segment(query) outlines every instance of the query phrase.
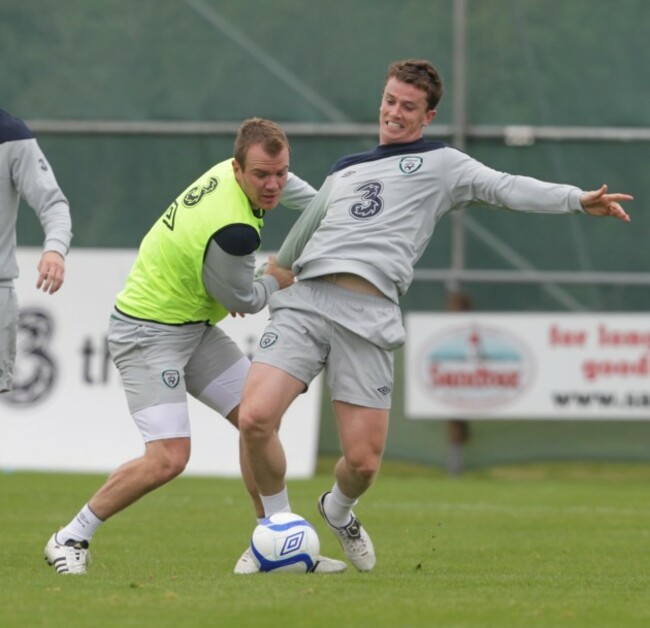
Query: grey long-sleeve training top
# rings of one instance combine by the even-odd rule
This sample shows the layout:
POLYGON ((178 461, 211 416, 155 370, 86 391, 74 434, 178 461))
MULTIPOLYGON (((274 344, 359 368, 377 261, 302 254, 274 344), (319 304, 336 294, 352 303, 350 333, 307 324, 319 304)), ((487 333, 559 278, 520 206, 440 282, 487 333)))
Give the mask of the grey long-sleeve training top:
POLYGON ((460 151, 441 143, 421 139, 408 143, 380 145, 373 150, 345 157, 336 162, 318 193, 290 231, 278 254, 278 263, 284 267, 292 267, 297 279, 308 279, 332 273, 353 273, 369 281, 396 303, 412 283, 414 266, 432 237, 437 222, 451 210, 478 203, 498 208, 549 214, 583 212, 580 200, 581 190, 575 186, 543 182, 530 177, 512 175, 491 169, 460 151))
POLYGON ((44 251, 55 251, 65 256, 68 252, 72 236, 69 204, 59 186, 48 162, 32 132, 23 121, 0 109, 0 286, 11 286, 19 271, 16 259, 16 224, 19 205, 21 197, 33 208, 42 226, 45 235, 43 247, 44 251))

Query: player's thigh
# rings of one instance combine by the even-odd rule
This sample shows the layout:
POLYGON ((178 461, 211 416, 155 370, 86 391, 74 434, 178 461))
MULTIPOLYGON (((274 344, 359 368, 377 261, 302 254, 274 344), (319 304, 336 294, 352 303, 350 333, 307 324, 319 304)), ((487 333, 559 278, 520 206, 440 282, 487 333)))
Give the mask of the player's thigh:
POLYGON ((389 417, 389 410, 362 406, 341 401, 333 401, 334 409, 342 451, 346 460, 355 467, 367 469, 374 472, 378 469, 385 446, 388 431, 389 417))
POLYGON ((306 391, 305 383, 282 369, 262 362, 254 362, 251 366, 250 372, 245 384, 239 414, 243 430, 263 426, 278 430, 281 423, 282 418, 292 403, 298 396, 306 391))
POLYGON ((253 360, 254 363, 266 364, 281 370, 294 378, 303 382, 306 388, 325 366, 329 353, 329 335, 331 326, 328 320, 316 313, 287 308, 283 308, 275 311, 261 338, 253 360))
POLYGON ((220 328, 214 326, 206 329, 201 341, 189 360, 185 370, 185 376, 187 389, 190 394, 226 418, 240 402, 243 387, 250 368, 250 362, 235 342, 220 328))
POLYGON ((391 406, 394 374, 393 361, 393 352, 382 348, 337 324, 332 334, 330 352, 327 365, 327 381, 332 401, 341 401, 365 407, 389 410, 391 406))
POLYGON ((130 411, 146 442, 167 438, 190 437, 185 376, 185 368, 200 340, 203 328, 169 329, 165 326, 154 326, 112 318, 109 325, 108 342, 112 358, 119 370, 130 411))
POLYGON ((328 322, 317 314, 288 308, 281 308, 273 312, 272 318, 261 337, 244 390, 242 402, 242 414, 244 420, 258 423, 265 422, 277 427, 280 423, 281 417, 296 397, 305 392, 309 384, 324 368, 329 350, 328 322))

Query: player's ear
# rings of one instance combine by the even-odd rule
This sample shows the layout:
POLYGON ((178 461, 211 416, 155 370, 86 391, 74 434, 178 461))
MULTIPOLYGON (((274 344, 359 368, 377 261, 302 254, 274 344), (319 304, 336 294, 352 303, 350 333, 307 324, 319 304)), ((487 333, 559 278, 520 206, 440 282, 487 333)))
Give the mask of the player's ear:
POLYGON ((437 111, 434 107, 434 109, 428 110, 425 116, 424 123, 423 121, 423 126, 425 126, 431 123, 435 117, 437 113, 437 111))

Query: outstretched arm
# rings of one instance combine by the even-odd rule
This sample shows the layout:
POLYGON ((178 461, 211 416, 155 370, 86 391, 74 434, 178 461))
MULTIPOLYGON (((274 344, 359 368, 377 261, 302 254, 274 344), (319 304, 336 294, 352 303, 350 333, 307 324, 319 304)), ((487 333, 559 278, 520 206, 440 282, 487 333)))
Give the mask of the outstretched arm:
POLYGON ((620 204, 620 202, 633 200, 633 196, 626 194, 619 193, 607 194, 608 187, 605 183, 600 189, 583 193, 579 199, 586 213, 595 216, 611 216, 619 219, 625 222, 630 222, 630 217, 620 204))
POLYGON ((628 223, 631 219, 621 206, 620 202, 633 200, 633 196, 626 194, 608 194, 606 184, 596 191, 585 191, 574 186, 545 182, 530 177, 513 175, 491 169, 461 152, 450 148, 445 161, 445 175, 450 197, 453 203, 452 209, 478 203, 485 204, 492 207, 547 214, 557 214, 577 212, 598 216, 612 216, 628 223))

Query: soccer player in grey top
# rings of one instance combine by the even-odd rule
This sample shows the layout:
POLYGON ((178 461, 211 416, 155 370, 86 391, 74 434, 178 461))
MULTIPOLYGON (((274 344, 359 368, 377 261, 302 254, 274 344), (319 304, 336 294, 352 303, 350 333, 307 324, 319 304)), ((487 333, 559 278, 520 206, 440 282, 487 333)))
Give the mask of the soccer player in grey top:
POLYGON ((19 271, 16 258, 16 221, 21 197, 33 208, 42 226, 45 236, 42 255, 38 265, 37 289, 52 294, 59 290, 64 280, 65 260, 72 239, 70 214, 68 202, 60 188, 49 164, 32 132, 23 121, 0 109, 0 393, 7 392, 12 389, 16 349, 18 309, 14 286, 19 271))
POLYGON ((427 61, 414 59, 393 63, 388 70, 379 113, 379 146, 371 151, 342 158, 334 166, 320 190, 288 235, 278 255, 278 264, 292 268, 299 282, 283 291, 274 293, 269 302, 271 320, 263 336, 243 391, 239 417, 241 434, 267 515, 291 509, 285 482, 285 458, 277 432, 284 412, 311 380, 324 368, 334 408, 343 455, 334 468, 334 487, 317 501, 320 513, 338 538, 348 559, 361 571, 371 570, 376 563, 372 540, 352 511, 360 496, 369 488, 379 468, 387 434, 393 384, 393 351, 405 342, 398 300, 412 282, 413 268, 431 237, 438 221, 448 212, 475 203, 516 210, 554 214, 582 213, 631 220, 619 203, 633 198, 626 194, 608 194, 606 185, 588 193, 570 185, 554 184, 495 171, 450 146, 423 140, 422 129, 434 120, 443 85, 436 69, 427 61))

